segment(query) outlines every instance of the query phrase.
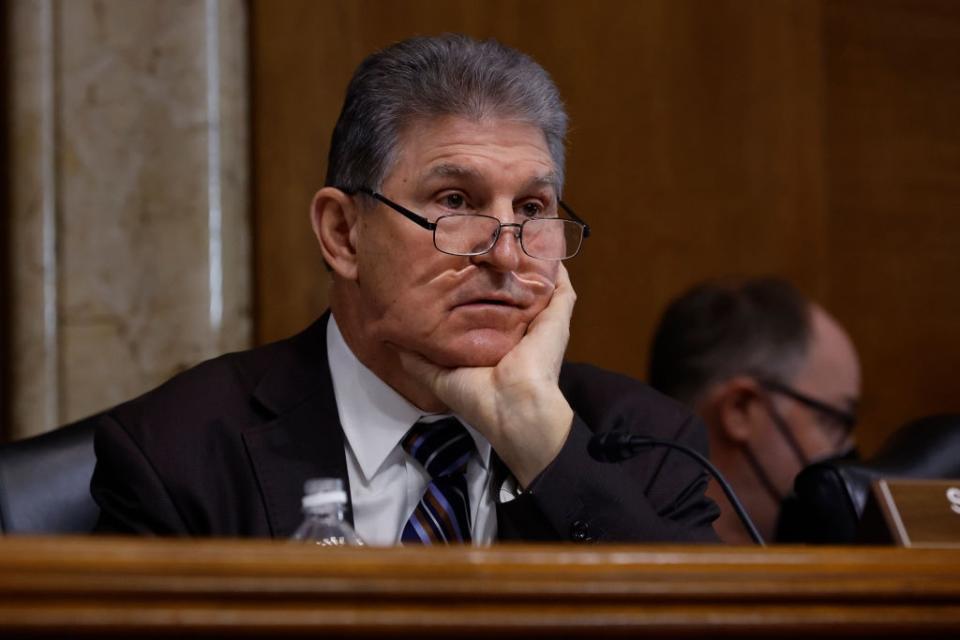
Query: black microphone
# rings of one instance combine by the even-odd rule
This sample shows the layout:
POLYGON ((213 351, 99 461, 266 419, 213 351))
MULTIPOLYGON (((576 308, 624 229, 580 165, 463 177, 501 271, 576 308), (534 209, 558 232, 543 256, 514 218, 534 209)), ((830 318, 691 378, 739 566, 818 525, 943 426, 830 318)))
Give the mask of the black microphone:
POLYGON ((588 453, 595 459, 601 462, 620 462, 636 456, 641 450, 658 446, 670 448, 682 452, 700 463, 717 481, 753 541, 760 546, 765 546, 765 542, 746 512, 744 508, 728 483, 710 461, 696 450, 678 443, 629 433, 619 430, 612 430, 593 435, 588 444, 588 453))

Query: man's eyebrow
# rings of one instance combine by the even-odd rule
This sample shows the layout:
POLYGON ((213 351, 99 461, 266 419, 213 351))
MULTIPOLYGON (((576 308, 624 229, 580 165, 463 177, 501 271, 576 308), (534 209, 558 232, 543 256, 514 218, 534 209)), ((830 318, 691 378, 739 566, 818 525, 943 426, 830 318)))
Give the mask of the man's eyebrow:
POLYGON ((552 188, 556 194, 560 192, 559 184, 560 184, 558 173, 554 172, 547 173, 549 174, 534 177, 526 184, 526 188, 529 189, 547 187, 552 188))
POLYGON ((441 177, 453 177, 480 178, 482 174, 474 168, 462 165, 448 163, 444 163, 433 166, 425 175, 426 178, 441 177))
MULTIPOLYGON (((444 163, 433 166, 426 173, 424 177, 426 179, 438 177, 454 177, 474 179, 482 179, 484 174, 472 167, 449 163, 444 163)), ((552 171, 546 174, 533 177, 524 185, 525 189, 548 187, 553 189, 555 193, 559 193, 559 175, 552 171)))

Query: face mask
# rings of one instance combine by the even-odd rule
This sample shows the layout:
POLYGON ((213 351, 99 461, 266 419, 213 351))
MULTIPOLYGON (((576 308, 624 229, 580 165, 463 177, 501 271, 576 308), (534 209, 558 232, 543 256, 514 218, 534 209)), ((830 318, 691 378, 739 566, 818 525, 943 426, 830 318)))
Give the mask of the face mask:
MULTIPOLYGON (((786 421, 769 400, 766 400, 765 405, 775 427, 787 444, 800 464, 800 470, 810 465, 810 460, 806 455, 786 421)), ((786 495, 779 490, 766 471, 760 460, 748 443, 741 446, 745 457, 764 489, 775 503, 779 504, 786 495)))

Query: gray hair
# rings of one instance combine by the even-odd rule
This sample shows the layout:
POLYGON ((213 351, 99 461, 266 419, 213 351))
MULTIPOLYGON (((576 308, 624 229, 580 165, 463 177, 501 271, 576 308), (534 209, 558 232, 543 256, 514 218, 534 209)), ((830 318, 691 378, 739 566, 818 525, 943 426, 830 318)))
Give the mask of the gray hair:
POLYGON ((508 118, 530 123, 543 131, 556 170, 559 192, 563 182, 567 116, 558 91, 548 73, 528 56, 493 40, 477 41, 463 35, 448 34, 434 37, 415 37, 392 45, 367 57, 356 70, 347 89, 344 105, 332 136, 326 183, 352 194, 363 187, 379 189, 396 156, 399 135, 414 120, 452 115, 478 120, 487 117, 508 118))
POLYGON ((805 360, 812 332, 811 305, 788 281, 772 278, 760 279, 715 281, 696 286, 672 302, 663 315, 654 335, 649 367, 649 380, 651 386, 693 407, 710 386, 738 375, 746 375, 787 384, 805 360))

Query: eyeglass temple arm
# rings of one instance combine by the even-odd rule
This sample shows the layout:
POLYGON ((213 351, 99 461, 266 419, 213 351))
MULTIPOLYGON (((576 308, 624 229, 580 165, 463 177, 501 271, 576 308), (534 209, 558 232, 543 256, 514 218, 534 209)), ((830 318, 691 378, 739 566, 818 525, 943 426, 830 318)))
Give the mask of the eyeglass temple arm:
POLYGON ((562 200, 558 202, 565 212, 575 221, 583 225, 583 237, 587 239, 590 235, 590 226, 579 216, 564 202, 562 200))
POLYGON ((373 198, 381 202, 399 213, 418 225, 428 230, 435 230, 436 224, 421 216, 375 192, 370 189, 365 187, 360 187, 357 191, 373 198))
POLYGON ((856 422, 856 418, 855 414, 843 411, 837 408, 800 393, 789 387, 774 380, 764 380, 763 384, 768 387, 816 410, 820 411, 841 421, 844 425, 848 433, 855 427, 856 422))

